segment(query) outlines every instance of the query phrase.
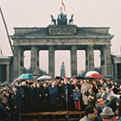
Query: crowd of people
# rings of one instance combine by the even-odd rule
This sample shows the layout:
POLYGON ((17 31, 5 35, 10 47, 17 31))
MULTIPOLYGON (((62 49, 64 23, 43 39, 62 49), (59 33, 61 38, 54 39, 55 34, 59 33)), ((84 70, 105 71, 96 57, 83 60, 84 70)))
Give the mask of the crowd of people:
POLYGON ((119 121, 121 120, 120 115, 121 117, 121 85, 116 82, 109 79, 88 79, 66 78, 58 78, 60 79, 50 80, 37 81, 31 80, 25 80, 17 81, 13 84, 6 85, 1 87, 0 90, 0 120, 5 121, 9 120, 13 121, 17 120, 16 117, 20 119, 21 118, 21 114, 25 112, 31 112, 58 111, 70 110, 75 111, 85 111, 85 115, 80 121, 107 121, 107 118, 111 120, 119 121), (106 118, 106 120, 103 120, 103 118, 106 118))

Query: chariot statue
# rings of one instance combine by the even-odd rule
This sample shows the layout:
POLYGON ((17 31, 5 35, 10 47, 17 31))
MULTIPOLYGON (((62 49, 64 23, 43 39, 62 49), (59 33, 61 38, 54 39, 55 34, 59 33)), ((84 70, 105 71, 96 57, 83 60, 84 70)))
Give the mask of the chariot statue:
POLYGON ((60 13, 57 19, 58 26, 59 25, 66 25, 67 23, 67 15, 63 13, 60 13))

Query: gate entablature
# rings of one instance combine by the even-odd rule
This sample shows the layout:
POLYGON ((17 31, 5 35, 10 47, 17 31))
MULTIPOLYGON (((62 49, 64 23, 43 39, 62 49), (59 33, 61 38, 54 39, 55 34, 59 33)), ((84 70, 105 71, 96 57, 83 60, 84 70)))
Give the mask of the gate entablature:
POLYGON ((15 33, 12 37, 13 41, 13 45, 16 46, 33 46, 33 45, 37 46, 48 45, 46 46, 56 45, 60 46, 61 45, 87 45, 92 44, 97 46, 98 45, 109 45, 111 40, 113 36, 109 33, 109 28, 107 27, 86 27, 84 28, 78 27, 74 25, 60 25, 62 26, 56 25, 52 25, 45 28, 15 28, 15 33), (70 30, 66 32, 64 32, 62 31, 65 30, 70 30))
MULTIPOLYGON (((85 36, 89 35, 108 36, 112 36, 109 32, 110 28, 108 27, 78 27, 75 25, 70 25, 66 24, 68 25, 50 25, 47 27, 16 27, 14 28, 15 32, 13 36, 12 37, 12 38, 15 37, 30 36, 28 35, 33 36, 33 35, 36 36, 49 36, 54 35, 52 34, 54 33, 49 33, 51 29, 54 30, 54 29, 57 30, 61 30, 59 31, 64 32, 62 31, 67 32, 63 29, 71 31, 72 33, 69 34, 74 35, 78 35, 82 36, 81 35, 85 36)), ((59 35, 58 33, 53 34, 56 35, 57 36, 59 35)), ((65 34, 67 33, 64 33, 64 35, 69 35, 67 34, 69 33, 65 34)), ((61 32, 60 34, 61 35, 61 32)), ((62 34, 63 36, 63 33, 62 34)))

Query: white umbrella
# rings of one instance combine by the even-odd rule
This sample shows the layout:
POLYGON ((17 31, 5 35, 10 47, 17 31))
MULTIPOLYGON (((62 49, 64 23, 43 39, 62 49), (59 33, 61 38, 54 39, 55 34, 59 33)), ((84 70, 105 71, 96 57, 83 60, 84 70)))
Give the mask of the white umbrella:
POLYGON ((48 80, 52 79, 52 77, 48 75, 42 75, 44 76, 40 76, 40 77, 36 79, 39 80, 48 80))

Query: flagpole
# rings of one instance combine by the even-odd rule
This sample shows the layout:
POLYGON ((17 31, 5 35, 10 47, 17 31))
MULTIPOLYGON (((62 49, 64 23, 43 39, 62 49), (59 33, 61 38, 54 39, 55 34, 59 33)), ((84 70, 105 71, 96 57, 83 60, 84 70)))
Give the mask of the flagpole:
POLYGON ((2 10, 1 6, 0 8, 0 13, 5 27, 6 32, 9 42, 12 52, 14 55, 13 51, 14 52, 10 38, 7 26, 4 16, 2 10))

